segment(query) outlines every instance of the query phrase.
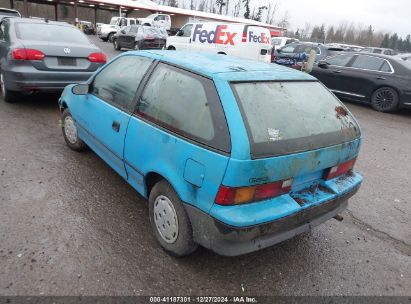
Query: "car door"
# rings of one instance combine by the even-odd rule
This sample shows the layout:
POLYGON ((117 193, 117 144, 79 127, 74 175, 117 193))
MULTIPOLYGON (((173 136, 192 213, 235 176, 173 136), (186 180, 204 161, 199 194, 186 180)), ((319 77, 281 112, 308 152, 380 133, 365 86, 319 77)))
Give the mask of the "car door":
POLYGON ((341 54, 329 58, 314 65, 313 70, 311 74, 322 82, 328 88, 335 93, 340 94, 346 94, 351 92, 351 88, 352 82, 350 78, 351 71, 347 66, 352 62, 354 58, 354 54, 341 54))
POLYGON ((126 178, 126 173, 123 161, 123 152, 125 136, 132 109, 134 108, 134 101, 136 92, 141 80, 152 63, 151 59, 133 55, 121 56, 106 66, 96 74, 90 85, 90 89, 83 102, 74 105, 75 114, 82 138, 84 138, 87 144, 116 171, 124 178, 126 178))
POLYGON ((137 33, 138 27, 139 26, 130 26, 127 33, 124 36, 124 47, 126 48, 133 49, 134 47, 135 41, 135 37, 137 33))
POLYGON ((350 80, 352 93, 359 95, 359 97, 364 98, 369 98, 374 90, 378 87, 382 86, 386 84, 390 81, 389 79, 394 71, 390 63, 386 59, 379 57, 371 55, 373 54, 366 55, 359 54, 355 59, 349 67, 350 71, 350 80))
POLYGON ((191 40, 192 33, 192 30, 193 24, 186 24, 184 27, 179 30, 177 34, 174 38, 175 44, 175 48, 178 50, 189 50, 191 47, 192 38, 191 40))
POLYGON ((117 41, 120 48, 126 48, 127 41, 126 43, 126 37, 130 29, 130 26, 127 26, 122 28, 121 29, 117 34, 117 41))

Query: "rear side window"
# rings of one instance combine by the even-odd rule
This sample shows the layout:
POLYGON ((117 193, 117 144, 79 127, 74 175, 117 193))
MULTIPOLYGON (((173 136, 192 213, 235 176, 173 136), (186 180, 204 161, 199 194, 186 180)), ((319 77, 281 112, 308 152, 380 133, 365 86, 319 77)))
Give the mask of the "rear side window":
POLYGON ((384 72, 388 72, 388 73, 392 72, 392 70, 390 66, 387 61, 384 61, 384 62, 380 70, 380 71, 384 72))
POLYGON ((346 66, 350 61, 353 57, 353 55, 350 55, 346 54, 344 55, 340 55, 330 58, 326 59, 326 62, 330 64, 330 65, 339 66, 346 66))
POLYGON ((384 64, 385 60, 381 58, 370 56, 359 55, 356 59, 352 65, 353 68, 365 69, 368 70, 379 71, 383 64, 384 64))
POLYGON ((230 152, 230 144, 227 125, 223 111, 213 81, 186 71, 160 63, 151 76, 143 92, 138 108, 138 113, 142 116, 167 129, 173 132, 211 147, 226 152, 230 152))
POLYGON ((134 107, 134 100, 137 89, 141 81, 152 62, 152 60, 147 58, 136 56, 123 56, 114 61, 107 66, 100 72, 96 76, 92 84, 91 93, 100 98, 126 111, 132 111, 134 107))
POLYGON ((343 143, 359 137, 359 128, 351 115, 336 97, 331 94, 320 82, 248 82, 246 83, 236 83, 232 84, 239 105, 247 128, 251 146, 251 153, 253 158, 276 156, 306 151, 343 143))

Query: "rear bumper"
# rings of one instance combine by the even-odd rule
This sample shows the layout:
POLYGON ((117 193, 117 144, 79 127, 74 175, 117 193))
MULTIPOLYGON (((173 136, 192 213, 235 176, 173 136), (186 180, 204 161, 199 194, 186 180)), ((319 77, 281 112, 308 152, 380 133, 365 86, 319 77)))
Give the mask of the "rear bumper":
POLYGON ((268 223, 253 226, 243 227, 234 227, 221 222, 196 208, 186 204, 186 209, 192 223, 194 236, 195 241, 205 247, 219 254, 227 256, 234 256, 244 254, 262 249, 276 244, 309 230, 313 227, 318 225, 332 218, 345 209, 348 204, 348 199, 358 191, 360 184, 353 188, 353 189, 338 197, 327 202, 304 209, 301 211, 268 223))
POLYGON ((6 86, 9 90, 21 92, 61 92, 67 85, 87 81, 94 72, 90 71, 86 71, 82 72, 78 71, 74 72, 64 71, 45 71, 37 70, 34 68, 28 68, 22 71, 8 70, 3 71, 6 86))

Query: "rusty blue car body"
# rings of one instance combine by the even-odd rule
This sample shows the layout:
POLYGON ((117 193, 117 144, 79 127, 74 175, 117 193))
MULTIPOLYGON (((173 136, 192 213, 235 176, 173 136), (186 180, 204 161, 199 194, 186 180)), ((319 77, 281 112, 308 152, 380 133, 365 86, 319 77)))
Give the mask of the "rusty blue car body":
MULTIPOLYGON (((142 51, 126 53, 112 60, 107 66, 125 56, 136 56, 150 61, 145 77, 136 87, 136 98, 131 110, 120 109, 92 94, 76 95, 72 93, 72 86, 67 86, 60 99, 60 108, 69 110, 76 122, 80 138, 111 166, 133 187, 142 195, 148 198, 154 180, 161 177, 169 182, 183 202, 192 225, 194 241, 223 255, 239 255, 270 246, 303 232, 335 216, 346 208, 348 199, 358 190, 363 179, 353 168, 360 149, 361 139, 360 128, 352 115, 339 100, 312 76, 275 65, 218 55, 209 55, 168 51, 142 51), (141 98, 151 77, 159 67, 174 69, 203 78, 210 82, 220 104, 223 118, 214 128, 227 133, 227 141, 221 146, 212 146, 177 130, 160 124, 141 113, 141 98), (111 132, 112 120, 121 122, 120 132, 111 132)), ((95 76, 88 81, 91 86, 95 76)), ((104 66, 96 75, 105 70, 104 66)), ((156 90, 164 90, 160 85, 156 90)))

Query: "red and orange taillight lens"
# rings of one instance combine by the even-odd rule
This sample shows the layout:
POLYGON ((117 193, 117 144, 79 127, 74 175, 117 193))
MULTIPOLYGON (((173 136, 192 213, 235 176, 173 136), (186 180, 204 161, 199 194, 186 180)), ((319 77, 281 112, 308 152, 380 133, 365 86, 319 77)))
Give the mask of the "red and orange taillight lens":
POLYGON ((254 202, 276 197, 290 192, 293 181, 293 179, 289 179, 276 182, 246 187, 229 187, 222 185, 220 187, 216 197, 215 202, 220 205, 233 205, 254 202))
POLYGON ((12 56, 14 60, 31 60, 35 61, 42 60, 44 59, 45 55, 44 53, 40 51, 35 49, 17 48, 12 50, 12 56))
POLYGON ((355 164, 356 160, 356 158, 355 158, 351 160, 333 167, 332 167, 326 172, 325 179, 328 180, 332 179, 345 174, 352 170, 355 164))

